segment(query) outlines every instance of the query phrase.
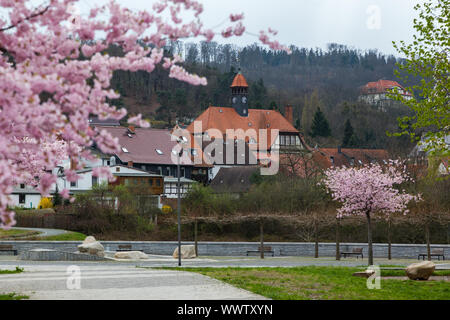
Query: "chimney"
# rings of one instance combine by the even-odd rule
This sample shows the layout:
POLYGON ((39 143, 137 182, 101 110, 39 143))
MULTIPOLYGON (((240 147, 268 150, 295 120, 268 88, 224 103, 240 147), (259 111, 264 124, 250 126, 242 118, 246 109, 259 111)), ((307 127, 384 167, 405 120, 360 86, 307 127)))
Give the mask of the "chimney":
POLYGON ((135 131, 135 126, 130 125, 128 128, 129 133, 133 134, 137 133, 135 131))
POLYGON ((285 117, 289 122, 290 123, 293 125, 294 125, 293 111, 293 107, 291 105, 287 105, 286 107, 285 105, 285 117))
POLYGON ((134 166, 133 162, 134 161, 128 161, 128 167, 133 168, 133 164, 134 166))

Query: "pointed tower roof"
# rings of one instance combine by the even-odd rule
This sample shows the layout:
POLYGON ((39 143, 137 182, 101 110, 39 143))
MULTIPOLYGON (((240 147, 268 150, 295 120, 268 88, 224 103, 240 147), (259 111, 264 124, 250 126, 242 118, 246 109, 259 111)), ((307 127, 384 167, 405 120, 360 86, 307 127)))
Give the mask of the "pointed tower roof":
POLYGON ((231 87, 231 88, 238 87, 249 87, 245 78, 240 71, 239 72, 234 79, 232 84, 231 87))

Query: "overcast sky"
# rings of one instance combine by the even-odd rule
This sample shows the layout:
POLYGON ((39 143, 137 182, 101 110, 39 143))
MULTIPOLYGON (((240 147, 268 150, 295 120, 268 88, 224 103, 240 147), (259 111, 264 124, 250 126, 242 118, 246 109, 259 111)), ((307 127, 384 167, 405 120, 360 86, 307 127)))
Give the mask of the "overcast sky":
MULTIPOLYGON (((389 54, 397 54, 392 45, 392 40, 403 40, 410 41, 414 32, 413 25, 413 19, 418 15, 413 6, 420 0, 203 0, 205 11, 202 19, 208 27, 216 26, 226 19, 230 13, 245 13, 245 24, 249 32, 257 33, 262 29, 270 27, 279 31, 277 39, 284 44, 293 44, 300 47, 318 47, 325 48, 328 43, 338 43, 361 49, 377 49, 381 52, 389 54)), ((121 4, 134 9, 151 9, 151 4, 155 1, 147 0, 118 0, 121 4)), ((257 42, 257 37, 246 35, 241 38, 234 38, 223 40, 215 38, 217 42, 230 42, 241 46, 257 42)), ((89 8, 89 0, 81 0, 82 12, 89 8)), ((222 31, 221 26, 214 31, 222 31)))

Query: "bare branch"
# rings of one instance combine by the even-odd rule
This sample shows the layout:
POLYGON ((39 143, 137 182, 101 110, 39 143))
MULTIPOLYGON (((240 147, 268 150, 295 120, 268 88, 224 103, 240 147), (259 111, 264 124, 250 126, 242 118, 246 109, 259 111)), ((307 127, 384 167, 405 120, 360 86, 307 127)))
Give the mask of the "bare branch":
POLYGON ((31 19, 44 14, 47 12, 50 7, 50 5, 48 5, 41 11, 35 13, 17 22, 17 23, 4 28, 2 28, 1 27, 0 32, 3 32, 12 29, 16 27, 20 24, 31 19))

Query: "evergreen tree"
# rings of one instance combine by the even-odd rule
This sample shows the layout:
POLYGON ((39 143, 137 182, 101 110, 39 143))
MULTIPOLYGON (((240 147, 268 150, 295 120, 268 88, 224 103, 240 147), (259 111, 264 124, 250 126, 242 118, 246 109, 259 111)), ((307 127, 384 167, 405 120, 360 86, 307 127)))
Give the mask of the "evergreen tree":
POLYGON ((320 108, 318 108, 314 116, 314 117, 311 129, 311 136, 314 137, 318 136, 323 137, 327 137, 331 136, 331 130, 328 121, 323 113, 320 108))
POLYGON ((257 109, 262 109, 262 106, 266 103, 267 95, 267 90, 264 84, 264 82, 262 78, 259 79, 259 80, 255 82, 250 85, 249 98, 251 105, 251 107, 253 107, 257 109))
POLYGON ((345 124, 343 141, 342 142, 342 146, 345 147, 350 146, 349 143, 351 139, 354 134, 354 130, 349 119, 348 118, 345 124))
POLYGON ((275 101, 271 101, 269 109, 272 110, 277 110, 277 108, 278 108, 276 103, 275 101))

